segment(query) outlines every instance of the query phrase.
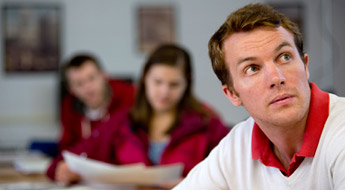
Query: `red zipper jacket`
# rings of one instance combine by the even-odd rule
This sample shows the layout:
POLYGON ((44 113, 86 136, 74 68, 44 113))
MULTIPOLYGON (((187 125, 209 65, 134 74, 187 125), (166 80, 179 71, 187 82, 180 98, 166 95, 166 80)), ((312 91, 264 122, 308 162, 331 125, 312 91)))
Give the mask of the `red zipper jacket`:
MULTIPOLYGON (((128 117, 128 111, 115 115, 108 121, 102 124, 98 129, 94 130, 90 138, 88 138, 69 150, 70 151, 77 154, 85 153, 89 158, 117 165, 122 165, 142 162, 148 166, 154 165, 148 156, 149 143, 148 134, 143 130, 132 131, 128 117)), ((230 130, 223 124, 219 118, 214 115, 206 123, 200 114, 193 112, 185 112, 182 116, 178 126, 171 132, 171 138, 169 143, 163 153, 159 165, 178 163, 183 163, 184 167, 183 176, 186 176, 189 171, 197 164, 205 158, 209 153, 230 130)), ((61 153, 57 158, 53 160, 47 171, 48 178, 55 179, 55 170, 58 162, 62 160, 61 153)))
MULTIPOLYGON (((75 97, 68 93, 62 101, 60 117, 61 115, 62 133, 59 142, 59 150, 63 150, 73 146, 79 142, 83 139, 82 134, 82 123, 84 119, 83 111, 76 108, 77 100, 75 97)), ((109 84, 111 97, 111 101, 108 107, 104 118, 96 121, 92 121, 89 123, 92 131, 101 123, 109 119, 110 116, 116 112, 125 108, 133 106, 135 90, 133 85, 129 83, 118 80, 110 79, 109 84)))

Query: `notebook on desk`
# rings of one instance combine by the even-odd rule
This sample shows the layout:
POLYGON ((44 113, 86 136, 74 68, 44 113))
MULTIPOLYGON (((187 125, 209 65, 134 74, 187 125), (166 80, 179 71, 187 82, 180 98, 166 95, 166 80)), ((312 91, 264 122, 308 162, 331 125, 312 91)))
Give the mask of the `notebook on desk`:
POLYGON ((7 150, 5 151, 0 151, 0 164, 2 164, 13 165, 17 171, 18 171, 25 174, 43 174, 47 168, 49 163, 51 159, 40 152, 31 151, 25 150, 7 150))
POLYGON ((16 170, 22 173, 27 174, 44 174, 50 163, 51 159, 46 157, 37 157, 33 158, 27 157, 28 158, 21 157, 23 158, 15 159, 13 162, 13 164, 16 170))

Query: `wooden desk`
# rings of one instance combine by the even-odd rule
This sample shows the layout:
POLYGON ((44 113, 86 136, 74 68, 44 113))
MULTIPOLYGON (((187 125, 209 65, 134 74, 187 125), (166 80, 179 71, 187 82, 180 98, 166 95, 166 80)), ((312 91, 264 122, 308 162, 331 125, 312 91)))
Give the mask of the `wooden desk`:
POLYGON ((29 189, 33 190, 37 189, 41 190, 45 189, 56 190, 110 190, 164 190, 166 189, 151 187, 138 187, 131 185, 125 186, 127 185, 111 186, 92 186, 80 185, 69 187, 61 187, 54 183, 48 178, 43 174, 24 174, 16 171, 12 164, 8 163, 4 164, 0 162, 0 190, 4 189, 19 190, 29 189))
POLYGON ((44 175, 42 174, 24 174, 17 171, 15 169, 11 163, 2 164, 4 163, 0 164, 0 184, 10 183, 23 182, 45 182, 47 183, 51 181, 44 175))

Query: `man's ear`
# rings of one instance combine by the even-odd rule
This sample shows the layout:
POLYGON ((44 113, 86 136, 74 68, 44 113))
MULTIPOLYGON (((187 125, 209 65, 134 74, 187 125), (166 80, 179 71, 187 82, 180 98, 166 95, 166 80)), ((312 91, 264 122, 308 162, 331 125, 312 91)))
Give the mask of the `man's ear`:
POLYGON ((309 58, 308 54, 304 54, 304 60, 305 68, 308 80, 309 79, 309 75, 310 77, 308 66, 309 62, 309 58))
POLYGON ((228 85, 222 85, 222 89, 225 95, 233 105, 237 106, 241 106, 242 104, 242 102, 238 94, 233 88, 234 87, 228 87, 228 85))

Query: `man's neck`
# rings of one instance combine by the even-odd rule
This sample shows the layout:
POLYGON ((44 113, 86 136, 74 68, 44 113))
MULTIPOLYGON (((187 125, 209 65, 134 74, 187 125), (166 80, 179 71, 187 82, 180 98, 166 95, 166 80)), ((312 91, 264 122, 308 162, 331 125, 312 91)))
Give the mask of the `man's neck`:
POLYGON ((303 118, 297 123, 293 125, 287 126, 271 126, 267 127, 267 125, 264 127, 260 127, 261 129, 272 143, 272 150, 282 165, 288 170, 290 162, 295 154, 299 151, 301 147, 303 142, 305 129, 308 116, 308 111, 303 118))
POLYGON ((86 106, 86 115, 89 119, 94 120, 98 120, 105 116, 106 115, 108 110, 107 110, 109 105, 111 101, 110 94, 107 90, 105 90, 104 95, 102 101, 98 104, 94 106, 86 106))
POLYGON ((304 134, 303 129, 303 131, 298 129, 299 130, 294 131, 292 134, 288 132, 285 132, 285 134, 277 135, 277 137, 271 138, 269 139, 272 143, 272 150, 273 152, 285 169, 288 169, 291 161, 295 153, 299 151, 302 145, 304 134), (289 133, 290 135, 287 134, 289 133))

